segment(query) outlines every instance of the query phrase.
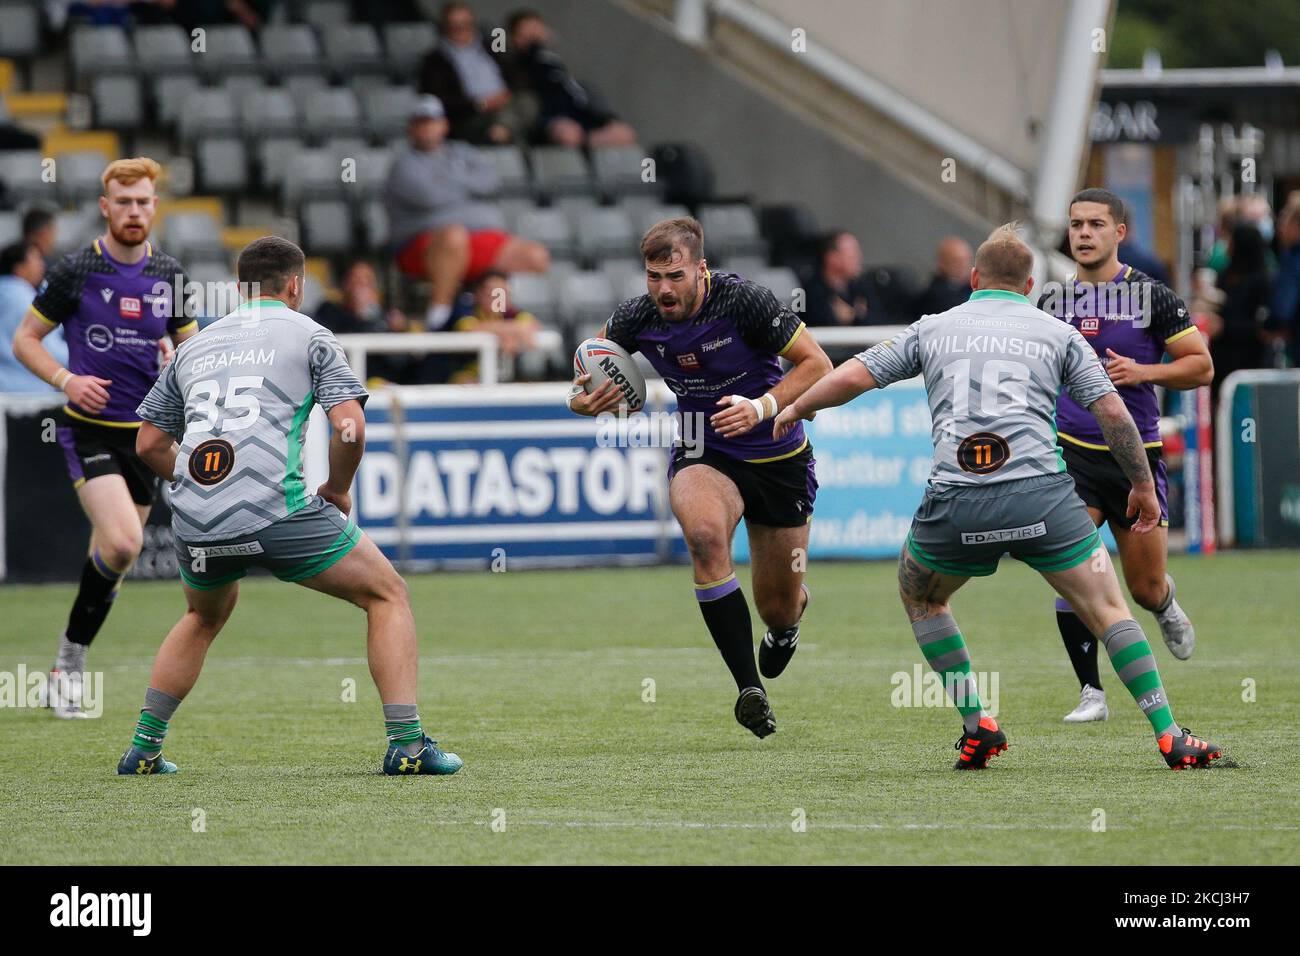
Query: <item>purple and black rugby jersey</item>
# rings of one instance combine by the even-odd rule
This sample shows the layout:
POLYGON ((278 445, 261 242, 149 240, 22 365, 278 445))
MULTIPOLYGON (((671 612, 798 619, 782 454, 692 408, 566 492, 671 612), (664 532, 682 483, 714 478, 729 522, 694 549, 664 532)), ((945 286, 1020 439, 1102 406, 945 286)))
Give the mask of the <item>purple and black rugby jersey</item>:
MULTIPOLYGON (((1076 282, 1062 295, 1047 293, 1039 299, 1038 307, 1078 328, 1104 365, 1109 359, 1107 348, 1140 364, 1159 364, 1168 344, 1196 331, 1185 303, 1166 285, 1129 266, 1123 265, 1112 281, 1093 286, 1076 282)), ((1057 401, 1057 426, 1059 438, 1086 448, 1109 450, 1099 426, 1091 413, 1062 392, 1057 401)), ((1160 447, 1159 410, 1153 383, 1117 387, 1147 447, 1160 447)))
POLYGON ((743 436, 720 438, 707 420, 721 409, 717 399, 732 394, 757 399, 781 381, 783 373, 777 356, 785 353, 804 330, 804 322, 779 303, 772 291, 731 273, 708 272, 703 301, 693 316, 677 322, 665 322, 649 294, 622 302, 608 321, 605 336, 631 353, 641 351, 678 398, 678 412, 703 414, 705 447, 741 460, 759 462, 793 456, 807 445, 801 422, 780 441, 773 439, 771 420, 760 423, 743 436))
POLYGON ((159 371, 158 340, 166 335, 196 328, 195 318, 185 315, 184 302, 174 308, 173 298, 187 283, 179 262, 145 242, 145 256, 135 264, 118 263, 106 251, 98 238, 92 244, 66 256, 50 270, 30 308, 49 325, 63 325, 69 352, 69 371, 79 375, 91 375, 110 380, 108 405, 96 416, 67 403, 65 410, 75 419, 104 424, 135 427, 141 421, 135 411, 157 379, 159 371))

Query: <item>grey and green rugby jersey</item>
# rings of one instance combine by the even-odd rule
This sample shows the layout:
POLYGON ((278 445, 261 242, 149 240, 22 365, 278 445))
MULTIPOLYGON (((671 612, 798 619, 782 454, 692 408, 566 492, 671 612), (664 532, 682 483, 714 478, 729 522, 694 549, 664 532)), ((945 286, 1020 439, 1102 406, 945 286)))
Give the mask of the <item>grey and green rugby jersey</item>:
POLYGON ((327 410, 351 398, 364 402, 369 395, 350 367, 334 335, 311 319, 277 301, 256 300, 241 307, 184 342, 137 410, 140 418, 177 437, 181 447, 171 488, 174 533, 190 542, 214 541, 250 534, 303 508, 312 494, 304 486, 302 452, 308 416, 315 403, 327 410))
POLYGON ((1116 391, 1093 350, 1077 329, 1038 309, 1024 296, 1010 291, 982 290, 974 292, 968 302, 943 313, 924 316, 895 338, 878 344, 855 357, 864 363, 881 387, 922 374, 931 408, 934 463, 928 482, 933 486, 982 485, 1065 471, 1057 444, 1055 408, 1062 385, 1072 399, 1085 408, 1103 396, 1116 391))

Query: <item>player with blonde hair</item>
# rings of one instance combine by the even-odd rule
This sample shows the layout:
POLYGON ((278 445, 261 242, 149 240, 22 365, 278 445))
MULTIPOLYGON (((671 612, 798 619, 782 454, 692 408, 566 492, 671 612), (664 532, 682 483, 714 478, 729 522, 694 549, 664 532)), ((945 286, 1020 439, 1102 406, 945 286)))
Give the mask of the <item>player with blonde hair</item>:
POLYGON ((99 205, 107 231, 51 268, 13 339, 13 354, 34 374, 67 394, 57 433, 78 498, 93 528, 77 594, 52 667, 49 701, 57 717, 86 717, 79 701, 87 651, 110 611, 122 580, 142 549, 143 533, 160 482, 135 453, 135 437, 141 423, 136 411, 174 347, 197 331, 197 324, 175 292, 187 282, 180 264, 148 241, 157 208, 156 182, 162 169, 153 159, 139 157, 114 161, 105 168, 99 205), (68 367, 63 367, 43 345, 42 339, 61 324, 68 344, 68 367))

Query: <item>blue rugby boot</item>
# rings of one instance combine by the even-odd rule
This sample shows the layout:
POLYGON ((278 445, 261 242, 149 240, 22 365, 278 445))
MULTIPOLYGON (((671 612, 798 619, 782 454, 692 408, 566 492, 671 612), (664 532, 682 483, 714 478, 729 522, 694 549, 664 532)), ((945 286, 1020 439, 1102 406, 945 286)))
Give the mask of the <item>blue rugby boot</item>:
POLYGON ((178 766, 164 758, 160 752, 150 757, 133 745, 122 757, 117 768, 117 775, 136 775, 173 774, 178 772, 178 766))
POLYGON ((413 755, 406 754, 398 744, 390 745, 383 763, 383 772, 387 775, 426 774, 439 775, 450 775, 456 773, 463 765, 463 761, 457 754, 442 751, 434 740, 425 735, 422 749, 413 755))

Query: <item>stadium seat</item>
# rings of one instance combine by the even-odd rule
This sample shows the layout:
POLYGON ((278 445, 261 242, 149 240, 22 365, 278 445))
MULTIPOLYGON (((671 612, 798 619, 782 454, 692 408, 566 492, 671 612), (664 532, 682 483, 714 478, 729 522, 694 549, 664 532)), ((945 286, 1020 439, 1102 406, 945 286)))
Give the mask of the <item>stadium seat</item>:
POLYGON ((259 140, 268 135, 286 136, 296 131, 298 122, 297 110, 292 97, 286 89, 273 87, 244 93, 241 99, 241 114, 244 135, 251 140, 259 140))
POLYGON ((547 274, 551 281, 553 288, 557 290, 562 288, 564 283, 569 277, 582 271, 576 262, 566 260, 552 261, 547 274))
MULTIPOLYGON (((629 212, 638 240, 654 224, 665 219, 686 217, 691 214, 685 205, 665 204, 650 202, 635 202, 625 201, 624 206, 629 212)), ((706 242, 711 238, 706 234, 706 242)))
POLYGON ((281 182, 281 200, 285 209, 294 209, 304 198, 335 199, 340 197, 342 185, 340 165, 331 152, 323 148, 298 149, 289 156, 284 167, 286 173, 281 182))
POLYGON ((298 73, 321 74, 327 72, 320 45, 315 32, 310 26, 303 24, 269 24, 263 28, 259 37, 262 50, 263 68, 268 75, 281 76, 298 73))
MULTIPOLYGON (((757 274, 762 272, 768 268, 768 263, 763 257, 753 256, 737 256, 725 258, 719 255, 720 268, 724 271, 735 273, 751 279, 757 274)), ((709 241, 706 233, 706 244, 709 241)))
POLYGON ((125 130, 135 129, 144 125, 144 99, 140 80, 133 76, 96 76, 91 82, 91 92, 95 123, 98 127, 125 130))
POLYGON ((3 185, 6 198, 11 203, 21 200, 25 202, 51 201, 57 199, 57 186, 55 182, 47 182, 43 177, 43 154, 37 150, 10 150, 0 152, 0 181, 3 185))
POLYGON ((415 90, 407 86, 383 86, 367 90, 362 96, 366 125, 370 136, 377 141, 390 141, 401 137, 406 129, 407 122, 417 97, 415 90))
POLYGON ((570 223, 572 229, 577 230, 579 218, 585 213, 598 207, 598 200, 593 196, 564 196, 556 199, 550 204, 553 208, 557 208, 564 212, 570 223))
POLYGON ((202 87, 198 78, 191 74, 174 74, 155 77, 152 81, 152 94, 154 115, 161 124, 173 125, 178 122, 188 96, 202 87))
POLYGON ((793 270, 785 267, 776 267, 763 269, 747 275, 752 281, 771 290, 782 305, 789 308, 796 288, 802 287, 802 283, 793 270))
POLYGON ((506 230, 513 233, 518 231, 517 226, 520 215, 535 208, 534 204, 530 199, 518 198, 496 200, 494 204, 502 214, 506 230))
POLYGON ((621 258, 622 259, 606 259, 600 263, 599 271, 609 279, 614 295, 615 301, 619 302, 645 294, 647 290, 645 269, 642 260, 621 258))
POLYGON ((218 222, 205 213, 183 212, 165 216, 160 241, 169 253, 184 262, 200 259, 219 259, 224 253, 218 222))
POLYGON ((56 213, 56 253, 62 255, 79 249, 88 244, 103 231, 103 220, 99 213, 97 203, 87 203, 74 210, 62 210, 56 213))
POLYGON ((260 75, 253 73, 226 76, 216 88, 222 91, 234 103, 241 109, 247 108, 250 103, 257 103, 259 97, 265 94, 268 89, 266 82, 260 75))
POLYGON ((6 246, 22 239, 21 215, 15 211, 0 211, 0 247, 6 246))
POLYGON ((236 278, 228 263, 223 260, 210 259, 186 263, 186 280, 202 288, 203 293, 199 298, 202 313, 197 317, 202 328, 237 307, 241 301, 236 278))
POLYGON ((560 288, 559 304, 562 319, 567 327, 575 329, 588 327, 594 324, 597 328, 606 321, 617 303, 614 289, 607 275, 596 271, 578 272, 568 277, 560 288))
POLYGON ((391 88, 390 78, 385 73, 357 73, 347 77, 345 81, 347 87, 357 96, 358 102, 364 104, 368 95, 374 90, 391 88))
POLYGON ((78 81, 90 76, 131 71, 135 65, 130 45, 124 30, 111 26, 79 26, 71 32, 70 49, 74 75, 78 81))
POLYGON ((342 169, 341 164, 344 159, 350 158, 355 160, 357 156, 368 148, 364 139, 356 136, 335 136, 327 139, 321 146, 335 161, 336 168, 342 169))
POLYGON ((320 140, 334 134, 353 134, 363 129, 358 101, 355 94, 348 88, 327 88, 314 91, 307 96, 302 109, 303 130, 308 137, 320 140))
POLYGON ((364 147, 352 155, 355 160, 355 182, 344 181, 344 194, 354 201, 359 202, 379 197, 383 190, 393 158, 393 149, 386 147, 364 147))
POLYGON ((390 240, 389 221, 387 210, 383 202, 377 199, 371 199, 364 202, 358 213, 366 247, 373 252, 380 252, 388 246, 390 240))
POLYGON ((375 30, 371 25, 362 22, 331 26, 322 32, 325 58, 331 72, 342 80, 360 74, 387 74, 390 70, 375 30))
POLYGON ((626 211, 618 207, 597 207, 579 212, 577 234, 579 253, 588 261, 597 262, 605 258, 623 258, 636 251, 637 243, 631 220, 626 211))
POLYGON ((319 29, 331 28, 349 23, 351 14, 349 0, 311 0, 303 4, 303 19, 310 25, 319 29))
POLYGON ((198 184, 202 191, 221 194, 236 194, 246 191, 251 181, 247 152, 243 142, 235 138, 213 138, 201 139, 196 145, 194 151, 198 184))
POLYGON ((355 245, 351 209, 344 200, 310 200, 300 206, 299 217, 304 248, 310 255, 341 256, 353 251, 355 245))
POLYGON ((304 148, 303 144, 296 136, 271 136, 266 138, 259 138, 253 145, 255 150, 258 169, 258 180, 263 191, 278 195, 286 172, 294 156, 304 148))
POLYGON ((611 201, 621 195, 647 195, 658 201, 662 193, 662 189, 657 182, 646 182, 642 180, 642 164, 649 154, 639 146, 595 148, 591 152, 593 175, 598 191, 611 201))
POLYGON ((56 155, 56 174, 60 199, 65 203, 77 203, 83 200, 97 198, 102 192, 102 183, 101 179, 104 169, 103 155, 95 151, 76 151, 56 155))
POLYGON ((132 39, 135 56, 142 74, 153 77, 170 74, 186 74, 194 72, 196 68, 191 50, 191 38, 181 27, 174 25, 142 25, 133 30, 132 39))
POLYGON ((534 191, 540 197, 593 194, 594 188, 589 168, 580 150, 558 146, 544 146, 533 149, 529 155, 532 162, 534 191))
POLYGON ((328 80, 324 75, 314 74, 302 74, 284 77, 283 84, 293 98, 299 114, 303 113, 308 98, 315 92, 329 88, 328 80))
POLYGON ((551 278, 545 275, 518 273, 509 277, 508 283, 511 301, 518 309, 532 313, 544 323, 555 324, 555 315, 556 291, 551 278))
POLYGON ((516 231, 520 236, 539 242, 548 248, 553 258, 562 259, 573 259, 577 251, 572 229, 566 216, 560 209, 535 207, 528 210, 522 210, 517 218, 516 231))
POLYGON ((246 75, 259 69, 259 60, 252 36, 245 27, 237 25, 210 25, 205 28, 204 51, 195 57, 200 71, 213 77, 235 73, 246 75))
POLYGON ((387 60, 394 77, 400 79, 406 79, 415 74, 424 56, 437 42, 437 33, 433 24, 426 22, 411 22, 407 23, 388 23, 383 25, 383 37, 387 60))
POLYGON ((501 182, 497 195, 503 198, 527 197, 532 195, 531 182, 523 152, 516 145, 480 147, 480 151, 489 156, 496 165, 501 182))
POLYGON ((707 204, 700 208, 699 217, 709 249, 717 252, 725 261, 728 257, 745 255, 766 256, 767 246, 759 233, 757 218, 752 208, 744 203, 707 204))
POLYGON ((0 57, 13 58, 26 58, 34 56, 40 52, 40 11, 35 3, 24 3, 22 4, 0 4, 0 57))
POLYGON ((238 119, 235 102, 222 90, 214 88, 198 88, 185 97, 178 119, 179 132, 182 142, 189 143, 201 137, 236 133, 238 129, 238 119))

